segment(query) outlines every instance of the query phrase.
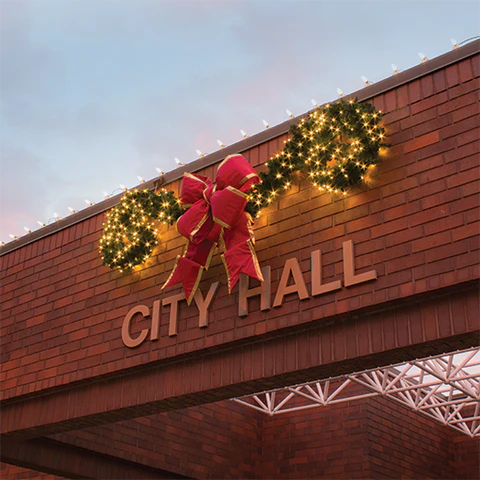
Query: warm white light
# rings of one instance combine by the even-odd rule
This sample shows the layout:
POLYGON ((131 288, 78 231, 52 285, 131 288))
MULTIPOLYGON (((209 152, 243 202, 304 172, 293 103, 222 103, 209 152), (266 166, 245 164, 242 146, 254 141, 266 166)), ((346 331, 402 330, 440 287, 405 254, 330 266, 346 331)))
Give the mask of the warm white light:
POLYGON ((5 244, 5 242, 1 241, 0 242, 0 246, 4 246, 5 244))
POLYGON ((265 128, 269 128, 269 125, 267 121, 266 120, 262 120, 265 127, 265 128))
POLYGON ((122 184, 120 184, 120 188, 124 191, 127 191, 128 190, 126 186, 122 184))
POLYGON ((85 203, 88 205, 86 206, 90 206, 94 205, 93 202, 92 202, 87 199, 85 199, 85 203))
POLYGON ((293 113, 287 109, 286 108, 286 112, 289 117, 292 118, 294 117, 293 113))
POLYGON ((398 73, 399 71, 396 65, 395 64, 391 64, 391 68, 392 68, 394 74, 398 73))
POLYGON ((24 229, 27 233, 31 233, 32 232, 31 229, 27 228, 29 227, 24 227, 24 229))
POLYGON ((421 59, 422 62, 424 62, 428 60, 426 56, 423 53, 419 52, 418 54, 421 59))
POLYGON ((458 48, 459 45, 458 44, 456 40, 452 38, 451 37, 452 49, 458 48))
POLYGON ((58 220, 62 218, 56 213, 52 214, 54 215, 55 220, 58 220))
POLYGON ((315 99, 311 99, 311 102, 314 107, 318 107, 318 104, 316 100, 315 99))
POLYGON ((76 212, 76 210, 71 207, 68 207, 68 208, 72 214, 76 212))
POLYGON ((184 165, 183 164, 179 159, 175 157, 175 161, 178 166, 184 165))
POLYGON ((225 145, 222 141, 217 139, 217 141, 218 145, 222 148, 226 146, 225 145))
POLYGON ((365 85, 370 85, 372 82, 369 81, 366 77, 362 75, 361 78, 365 85))
POLYGON ((146 181, 142 178, 144 177, 138 176, 137 177, 140 182, 140 183, 144 183, 146 181))
POLYGON ((343 91, 339 88, 337 88, 337 92, 339 97, 342 97, 344 95, 343 91))
POLYGON ((17 239, 16 235, 12 234, 9 234, 9 237, 13 239, 17 239))
POLYGON ((156 167, 156 171, 157 171, 159 175, 164 175, 164 172, 158 167, 156 167))
POLYGON ((240 131, 243 137, 245 138, 247 137, 247 133, 243 130, 241 129, 240 131))
POLYGON ((105 198, 106 199, 110 198, 110 194, 109 193, 104 191, 103 193, 105 198))
POLYGON ((196 149, 196 152, 199 157, 203 157, 204 156, 203 152, 202 152, 198 149, 196 149))
POLYGON ((45 227, 46 225, 46 224, 40 221, 37 221, 37 225, 38 223, 41 227, 45 227))

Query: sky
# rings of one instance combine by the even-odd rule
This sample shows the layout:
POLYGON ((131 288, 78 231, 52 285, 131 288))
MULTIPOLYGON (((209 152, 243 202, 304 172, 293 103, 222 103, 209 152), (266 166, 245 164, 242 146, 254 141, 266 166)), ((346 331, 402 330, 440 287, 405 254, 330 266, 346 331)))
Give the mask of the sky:
POLYGON ((297 115, 312 109, 311 98, 320 104, 337 99, 337 87, 347 94, 363 87, 362 75, 374 82, 392 75, 392 62, 402 71, 420 63, 419 51, 431 59, 452 49, 451 37, 459 43, 480 33, 480 3, 476 0, 378 0, 374 1, 312 0, 195 0, 0 0, 0 241, 10 242, 9 234, 25 236, 24 226, 36 231, 39 222, 52 223, 55 212, 62 217, 69 216, 68 206, 78 210, 86 208, 85 198, 95 203, 103 200, 103 192, 118 193, 120 183, 130 188, 138 184, 138 175, 148 180, 157 176, 156 166, 167 172, 175 168, 175 156, 185 164, 197 159, 196 148, 207 154, 218 150, 217 138, 229 145, 241 140, 240 128, 252 135, 264 129, 263 118, 272 126, 287 120, 286 108, 297 115))

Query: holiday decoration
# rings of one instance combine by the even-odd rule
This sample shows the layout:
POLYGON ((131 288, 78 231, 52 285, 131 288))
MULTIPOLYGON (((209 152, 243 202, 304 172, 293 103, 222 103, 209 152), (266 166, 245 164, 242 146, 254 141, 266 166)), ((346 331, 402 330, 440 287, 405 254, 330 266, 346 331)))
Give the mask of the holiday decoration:
POLYGON ((364 180, 368 167, 377 163, 380 148, 388 146, 384 140, 385 132, 380 123, 381 115, 372 104, 341 100, 314 111, 290 128, 291 137, 286 141, 283 149, 267 161, 268 171, 257 174, 240 155, 229 156, 219 166, 216 188, 207 177, 185 173, 181 202, 174 194, 163 189, 157 193, 147 190, 127 192, 120 203, 110 211, 100 243, 100 250, 103 255, 103 263, 123 271, 144 263, 158 243, 158 234, 154 222, 172 224, 180 218, 178 229, 189 241, 187 253, 179 258, 166 285, 182 282, 186 297, 190 301, 216 244, 225 241, 226 251, 223 257, 229 277, 229 289, 233 287, 241 271, 236 267, 241 258, 251 258, 253 263, 248 263, 247 273, 259 279, 261 275, 253 248, 252 221, 250 215, 255 217, 291 185, 293 172, 303 172, 318 190, 346 195, 348 187, 358 185, 364 180), (251 175, 243 185, 238 183, 247 170, 251 175), (243 194, 234 193, 235 189, 243 194))
POLYGON ((225 252, 222 257, 227 274, 229 293, 242 273, 263 281, 263 279, 254 248, 254 241, 251 216, 244 211, 247 201, 247 191, 260 180, 255 171, 242 155, 229 155, 218 167, 215 185, 208 177, 186 173, 183 178, 181 194, 181 204, 189 209, 177 220, 177 231, 189 240, 185 253, 177 258, 174 268, 164 287, 164 288, 181 282, 188 305, 192 300, 204 270, 208 269, 209 263, 218 243, 225 247, 225 252))

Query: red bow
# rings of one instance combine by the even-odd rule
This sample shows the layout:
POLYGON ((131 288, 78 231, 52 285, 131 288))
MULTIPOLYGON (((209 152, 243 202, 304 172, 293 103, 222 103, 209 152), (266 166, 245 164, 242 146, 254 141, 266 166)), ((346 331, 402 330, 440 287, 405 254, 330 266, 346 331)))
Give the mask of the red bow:
POLYGON ((253 185, 261 180, 243 155, 229 155, 218 167, 215 186, 208 177, 184 173, 181 191, 181 201, 183 206, 190 207, 177 221, 177 231, 188 240, 186 252, 177 258, 173 271, 162 288, 182 282, 186 300, 190 304, 198 286, 204 269, 208 269, 211 258, 218 243, 225 247, 225 253, 221 255, 227 274, 229 292, 230 294, 242 272, 263 282, 263 278, 254 248, 253 221, 250 215, 244 211, 247 201, 246 193, 253 185))

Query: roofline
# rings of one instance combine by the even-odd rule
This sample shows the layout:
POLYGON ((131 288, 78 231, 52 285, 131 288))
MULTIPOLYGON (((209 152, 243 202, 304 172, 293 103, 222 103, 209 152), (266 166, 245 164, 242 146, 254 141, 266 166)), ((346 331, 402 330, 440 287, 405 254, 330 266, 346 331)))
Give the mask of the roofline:
MULTIPOLYGON (((357 98, 360 103, 405 84, 477 54, 480 53, 480 40, 476 40, 467 44, 413 67, 342 97, 346 99, 357 98)), ((141 184, 141 188, 153 189, 155 183, 165 186, 183 177, 184 172, 194 172, 217 163, 227 156, 236 153, 241 153, 289 132, 291 124, 297 123, 301 118, 308 116, 315 108, 302 114, 244 139, 198 159, 188 164, 141 184)), ((123 192, 44 227, 10 242, 0 248, 0 256, 4 255, 26 245, 104 212, 112 208, 120 202, 123 192)))

